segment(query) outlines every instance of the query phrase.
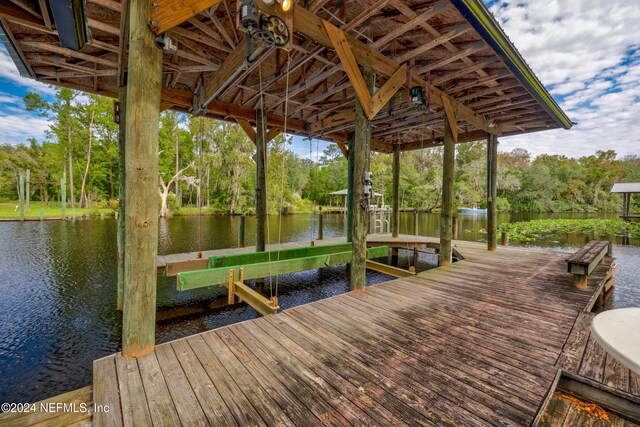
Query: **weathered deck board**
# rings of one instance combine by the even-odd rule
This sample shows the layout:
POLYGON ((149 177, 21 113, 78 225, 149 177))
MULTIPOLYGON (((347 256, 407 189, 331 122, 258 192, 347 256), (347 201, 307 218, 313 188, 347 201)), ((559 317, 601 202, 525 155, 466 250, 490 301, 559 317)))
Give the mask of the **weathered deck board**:
POLYGON ((7 427, 50 426, 87 426, 91 425, 92 413, 92 387, 88 386, 83 388, 65 393, 33 404, 28 411, 22 413, 18 412, 10 412, 0 413, 0 426, 7 427), (65 411, 55 406, 60 404, 71 405, 66 407, 72 410, 65 411), (86 407, 87 411, 83 411, 86 407))
POLYGON ((625 367, 604 351, 600 345, 592 338, 590 328, 592 319, 597 314, 589 312, 581 312, 576 320, 562 355, 557 364, 565 374, 573 378, 640 404, 640 390, 637 386, 639 376, 625 367))
MULTIPOLYGON (((588 304, 609 267, 606 262, 596 270, 587 290, 574 288, 562 254, 552 254, 518 248, 499 248, 498 252, 487 253, 485 245, 458 241, 455 246, 466 258, 462 262, 367 288, 362 292, 344 294, 267 316, 157 346, 151 358, 129 363, 116 356, 96 362, 94 370, 118 368, 117 381, 101 381, 96 385, 96 395, 118 397, 125 421, 137 419, 157 425, 162 409, 165 424, 214 425, 496 425, 531 425, 558 376, 558 360, 564 347, 571 354, 560 359, 574 366, 588 340, 573 327, 582 309, 588 304)), ((602 368, 602 379, 618 384, 618 367, 602 368)), ((437 239, 424 239, 420 244, 437 243, 437 239)), ((413 239, 403 235, 397 241, 413 239)), ((96 380, 105 377, 96 371, 96 380)))

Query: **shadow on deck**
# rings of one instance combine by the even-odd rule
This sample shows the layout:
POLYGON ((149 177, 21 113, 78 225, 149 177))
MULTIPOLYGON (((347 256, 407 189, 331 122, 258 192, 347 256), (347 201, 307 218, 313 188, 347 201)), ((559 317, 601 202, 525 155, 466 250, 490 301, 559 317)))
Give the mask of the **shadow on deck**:
POLYGON ((456 242, 457 249, 466 257, 463 262, 370 287, 365 292, 351 292, 268 316, 158 345, 152 354, 134 361, 115 355, 94 362, 94 401, 119 409, 94 416, 95 425, 144 424, 281 425, 352 424, 381 425, 530 425, 536 422, 553 392, 559 376, 557 361, 579 313, 589 304, 600 287, 612 260, 599 267, 587 290, 573 288, 571 275, 566 272, 565 255, 504 247, 490 254, 481 243, 456 242))
MULTIPOLYGON (((153 353, 138 359, 124 359, 118 354, 94 361, 93 402, 110 407, 110 411, 93 413, 93 424, 100 426, 131 425, 431 425, 554 425, 566 403, 553 396, 563 368, 596 382, 622 384, 623 371, 608 365, 606 356, 600 355, 594 365, 586 355, 599 354, 580 325, 588 325, 589 310, 604 285, 613 260, 609 257, 592 273, 587 290, 572 287, 572 275, 566 272, 565 254, 546 253, 524 248, 499 248, 497 252, 487 252, 484 244, 456 241, 454 247, 464 255, 464 261, 370 287, 361 292, 351 292, 270 315, 158 345, 153 353)), ((626 393, 633 394, 631 378, 630 374, 626 393)), ((569 406, 560 421, 566 422, 569 406)))

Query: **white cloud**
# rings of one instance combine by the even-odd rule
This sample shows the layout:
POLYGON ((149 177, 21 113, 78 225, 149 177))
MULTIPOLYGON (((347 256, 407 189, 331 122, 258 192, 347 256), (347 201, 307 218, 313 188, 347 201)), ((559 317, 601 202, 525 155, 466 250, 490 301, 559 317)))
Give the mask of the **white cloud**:
POLYGON ((491 9, 511 39, 540 79, 548 88, 571 119, 579 123, 569 131, 559 130, 502 138, 501 150, 523 147, 534 154, 551 153, 578 157, 599 150, 614 149, 619 155, 640 154, 636 138, 640 131, 640 43, 635 30, 640 19, 640 9, 637 0, 552 0, 548 1, 526 0, 502 0, 491 5, 491 9))
POLYGON ((33 79, 21 77, 13 61, 4 47, 0 42, 0 79, 4 79, 14 85, 23 87, 43 93, 52 94, 56 91, 48 86, 33 79))
POLYGON ((0 144, 7 143, 14 145, 28 142, 28 138, 33 137, 39 140, 45 139, 45 131, 49 128, 49 124, 47 120, 43 118, 31 115, 25 112, 17 111, 10 115, 0 115, 0 144))

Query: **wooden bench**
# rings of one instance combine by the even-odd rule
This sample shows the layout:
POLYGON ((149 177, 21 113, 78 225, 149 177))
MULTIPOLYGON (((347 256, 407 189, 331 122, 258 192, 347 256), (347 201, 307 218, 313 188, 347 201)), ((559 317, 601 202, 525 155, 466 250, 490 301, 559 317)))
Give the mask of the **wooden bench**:
POLYGON ((573 274, 575 287, 580 288, 586 288, 588 284, 588 277, 605 256, 611 256, 611 243, 607 241, 594 240, 591 241, 570 257, 566 261, 568 265, 568 272, 573 274))

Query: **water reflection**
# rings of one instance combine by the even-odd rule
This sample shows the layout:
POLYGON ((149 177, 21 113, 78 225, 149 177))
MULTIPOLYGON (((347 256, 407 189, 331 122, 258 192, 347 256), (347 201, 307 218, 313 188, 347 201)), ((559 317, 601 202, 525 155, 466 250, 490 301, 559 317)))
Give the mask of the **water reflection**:
MULTIPOLYGON (((121 321, 116 311, 116 223, 113 219, 66 222, 50 222, 0 223, 0 326, 0 402, 36 401, 89 384, 91 380, 91 361, 119 350, 121 321)), ((221 306, 218 299, 225 292, 218 288, 177 292, 173 278, 159 278, 157 291, 158 319, 156 334, 159 343, 255 317, 255 311, 245 305, 221 306)), ((179 217, 161 220, 159 226, 159 254, 165 254, 236 246, 239 217, 213 216, 209 217, 179 217)), ((349 288, 344 265, 280 276, 277 283, 280 305, 288 308, 344 292, 349 288)), ((613 249, 618 261, 616 289, 606 301, 607 307, 620 307, 640 304, 640 289, 636 284, 640 266, 640 247, 618 245, 613 249)), ((269 237, 272 242, 310 240, 317 235, 317 221, 309 214, 282 217, 282 231, 278 231, 279 217, 269 217, 269 237)), ((484 241, 485 217, 460 215, 458 239, 484 241)), ((566 236, 550 236, 538 241, 536 245, 563 250, 573 250, 595 236, 576 233, 566 236)), ((324 216, 324 237, 345 235, 345 215, 332 214, 324 216)), ((419 214, 418 219, 418 234, 437 236, 439 223, 439 214, 419 214)), ((255 217, 246 217, 246 245, 255 244, 255 217)), ((413 233, 413 213, 401 213, 400 224, 402 233, 413 233)), ((527 214, 501 214, 499 221, 513 221, 541 217, 527 214)), ((419 270, 435 262, 435 255, 420 254, 419 270)), ((370 284, 387 280, 387 276, 370 272, 366 281, 370 284)), ((413 252, 401 250, 399 260, 406 267, 411 261, 413 252)), ((543 217, 594 217, 593 214, 543 215, 543 217)), ((622 237, 615 237, 614 242, 621 243, 622 237)))

